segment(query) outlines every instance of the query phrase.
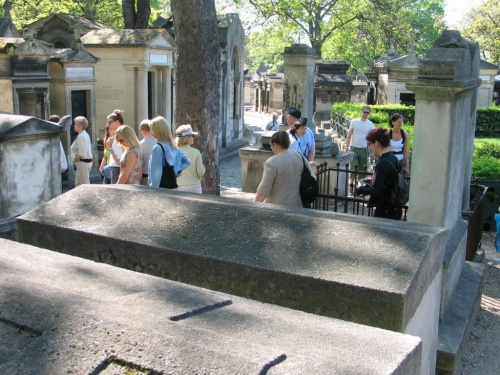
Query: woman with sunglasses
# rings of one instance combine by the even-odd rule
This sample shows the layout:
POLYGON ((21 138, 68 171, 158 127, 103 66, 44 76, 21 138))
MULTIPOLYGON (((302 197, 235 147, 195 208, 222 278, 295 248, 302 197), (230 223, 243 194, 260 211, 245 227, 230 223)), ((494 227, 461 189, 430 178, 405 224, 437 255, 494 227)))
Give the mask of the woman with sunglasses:
POLYGON ((398 160, 400 167, 404 174, 408 177, 409 175, 409 163, 408 140, 408 135, 402 128, 404 120, 403 115, 397 113, 393 115, 390 119, 389 124, 391 128, 389 133, 390 141, 390 151, 395 155, 398 160))
POLYGON ((123 147, 124 151, 120 161, 120 172, 117 183, 120 184, 128 184, 139 185, 142 178, 142 155, 138 138, 132 128, 126 125, 122 125, 115 131, 115 140, 123 147))
POLYGON ((356 191, 356 195, 371 195, 368 203, 368 207, 375 207, 375 212, 373 216, 397 220, 400 220, 402 215, 402 207, 398 206, 394 206, 391 202, 391 194, 399 168, 398 158, 390 151, 390 139, 388 130, 380 127, 371 130, 366 137, 366 141, 371 152, 380 157, 375 167, 372 182, 360 187, 356 191))
POLYGON ((177 137, 176 141, 178 148, 189 158, 191 165, 184 170, 181 175, 177 178, 178 190, 202 194, 201 178, 205 175, 205 168, 202 162, 201 152, 198 149, 191 147, 194 142, 194 137, 199 134, 193 131, 190 124, 178 126, 176 133, 177 137))

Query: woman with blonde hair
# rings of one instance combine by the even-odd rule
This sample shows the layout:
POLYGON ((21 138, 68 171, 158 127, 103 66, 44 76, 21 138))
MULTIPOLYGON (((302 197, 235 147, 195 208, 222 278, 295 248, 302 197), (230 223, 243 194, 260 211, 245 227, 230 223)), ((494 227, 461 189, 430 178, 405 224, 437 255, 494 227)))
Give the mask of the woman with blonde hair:
POLYGON ((182 175, 177 178, 178 190, 202 194, 201 179, 205 173, 205 167, 203 166, 201 154, 199 150, 191 147, 194 141, 194 137, 199 134, 193 131, 190 124, 178 126, 176 133, 177 137, 176 140, 177 146, 189 159, 192 164, 183 171, 182 175))
POLYGON ((142 176, 142 155, 138 138, 132 128, 127 125, 122 125, 115 131, 115 140, 123 147, 124 152, 120 160, 120 172, 117 183, 120 184, 140 184, 142 176))
MULTIPOLYGON (((148 185, 152 187, 160 187, 160 182, 162 181, 163 167, 168 165, 172 167, 174 178, 178 177, 182 171, 188 167, 191 163, 187 156, 181 151, 175 145, 169 123, 165 118, 159 116, 151 120, 150 125, 151 132, 158 142, 153 148, 150 157, 148 176, 148 185)), ((175 189, 176 181, 171 181, 175 189)))

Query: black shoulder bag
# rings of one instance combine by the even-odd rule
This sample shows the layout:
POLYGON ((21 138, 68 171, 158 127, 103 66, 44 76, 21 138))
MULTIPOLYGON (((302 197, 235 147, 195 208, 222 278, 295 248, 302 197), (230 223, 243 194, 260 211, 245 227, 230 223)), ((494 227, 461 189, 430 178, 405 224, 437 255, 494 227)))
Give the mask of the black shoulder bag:
POLYGON ((300 188, 300 195, 304 208, 310 208, 312 203, 314 202, 319 191, 319 187, 317 181, 311 174, 305 163, 305 157, 299 152, 301 156, 303 163, 303 170, 301 175, 300 188))
POLYGON ((169 164, 166 158, 166 154, 164 148, 162 144, 158 142, 158 143, 162 149, 163 155, 164 160, 166 164, 162 169, 162 175, 159 187, 162 188, 170 189, 174 189, 178 188, 177 181, 176 183, 176 178, 173 166, 169 164))

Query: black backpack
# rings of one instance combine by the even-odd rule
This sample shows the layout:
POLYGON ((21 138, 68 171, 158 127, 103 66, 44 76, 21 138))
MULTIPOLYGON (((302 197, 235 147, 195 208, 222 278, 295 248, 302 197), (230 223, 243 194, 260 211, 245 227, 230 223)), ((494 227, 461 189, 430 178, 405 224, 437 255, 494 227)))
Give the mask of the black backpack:
POLYGON ((386 160, 396 172, 396 177, 391 191, 391 195, 390 200, 391 204, 397 207, 404 207, 408 203, 409 199, 409 187, 407 182, 402 172, 397 170, 394 166, 390 161, 386 160))
POLYGON ((300 188, 300 195, 304 208, 310 208, 310 206, 315 200, 319 192, 319 186, 317 181, 311 174, 305 163, 306 163, 304 156, 299 152, 302 158, 303 164, 303 170, 301 175, 300 188))

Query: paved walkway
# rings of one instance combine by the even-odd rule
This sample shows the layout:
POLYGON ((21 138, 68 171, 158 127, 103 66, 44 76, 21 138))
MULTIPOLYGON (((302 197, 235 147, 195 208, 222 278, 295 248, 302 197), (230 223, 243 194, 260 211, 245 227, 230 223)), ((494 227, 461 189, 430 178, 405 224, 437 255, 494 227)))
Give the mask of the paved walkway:
MULTIPOLYGON (((220 163, 220 174, 221 196, 234 197, 238 194, 237 198, 253 200, 254 194, 242 193, 241 188, 241 163, 237 149, 234 152, 221 158, 220 163)), ((266 124, 271 120, 271 115, 264 115, 252 112, 245 112, 245 125, 246 129, 244 139, 251 145, 260 143, 260 138, 265 129, 266 124)))

